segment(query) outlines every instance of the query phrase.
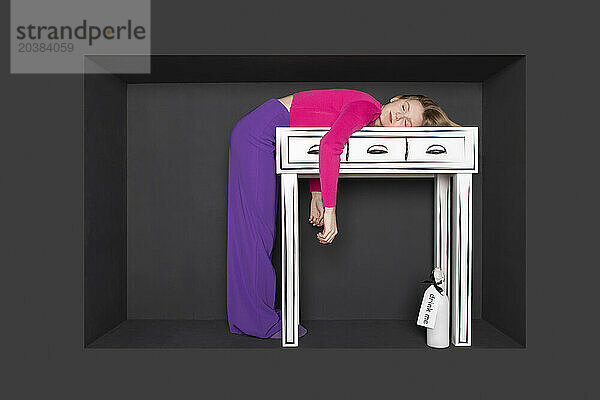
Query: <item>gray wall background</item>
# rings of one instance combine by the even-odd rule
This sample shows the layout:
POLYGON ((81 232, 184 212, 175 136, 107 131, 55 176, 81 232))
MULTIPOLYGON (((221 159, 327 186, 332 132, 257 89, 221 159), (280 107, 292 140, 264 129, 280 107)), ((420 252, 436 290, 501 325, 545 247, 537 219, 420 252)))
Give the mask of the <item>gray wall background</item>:
MULTIPOLYGON (((83 77, 76 75, 10 75, 8 61, 0 64, 4 112, 2 155, 2 248, 0 252, 3 329, 0 334, 3 344, 3 359, 10 368, 3 390, 24 398, 38 398, 58 393, 89 399, 128 398, 162 399, 173 392, 198 395, 200 381, 203 395, 246 397, 254 393, 263 397, 297 388, 296 392, 341 396, 373 396, 373 388, 383 394, 423 396, 423 388, 429 388, 433 394, 462 399, 504 399, 518 396, 545 399, 594 398, 593 369, 585 367, 591 356, 588 336, 595 333, 559 320, 565 314, 572 321, 589 321, 589 309, 580 304, 595 304, 598 269, 594 268, 597 228, 589 211, 597 208, 597 196, 587 195, 594 186, 597 136, 593 129, 597 112, 598 55, 592 33, 598 19, 589 2, 575 1, 567 5, 509 0, 502 2, 458 1, 394 2, 375 10, 362 4, 314 2, 265 4, 247 3, 234 11, 230 2, 152 1, 152 53, 241 54, 527 54, 527 350, 490 349, 446 351, 364 350, 235 351, 210 349, 187 351, 88 350, 83 348, 83 218, 83 77), (563 124, 553 117, 560 97, 572 100, 577 117, 563 124), (438 376, 439 386, 431 386, 431 365, 442 367, 448 372, 438 376)), ((9 1, 0 6, 8 29, 9 1)), ((7 61, 9 39, 0 43, 7 61)))
MULTIPOLYGON (((464 126, 480 126, 480 158, 485 140, 482 128, 482 87, 480 83, 325 82, 303 83, 185 83, 128 84, 127 142, 128 318, 187 319, 226 319, 227 152, 230 132, 239 118, 271 97, 280 97, 302 90, 339 87, 366 91, 383 104, 396 94, 426 94, 438 101, 452 119, 464 126)), ((301 263, 301 319, 416 318, 423 286, 419 282, 427 277, 432 264, 433 250, 433 179, 374 179, 345 178, 339 180, 337 213, 339 233, 331 246, 320 245, 315 236, 318 229, 307 223, 310 198, 307 179, 300 179, 301 263)), ((481 173, 474 176, 473 211, 474 215, 473 318, 481 318, 481 173)), ((279 235, 273 253, 273 263, 279 278, 281 272, 279 235)), ((280 300, 280 284, 278 280, 276 305, 280 300)))

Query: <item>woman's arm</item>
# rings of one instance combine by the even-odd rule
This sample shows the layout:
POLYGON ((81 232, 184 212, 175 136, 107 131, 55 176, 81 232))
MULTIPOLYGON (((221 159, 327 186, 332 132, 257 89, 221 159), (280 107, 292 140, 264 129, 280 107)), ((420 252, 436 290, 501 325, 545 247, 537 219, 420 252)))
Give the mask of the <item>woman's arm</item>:
POLYGON ((309 184, 310 192, 321 192, 320 178, 309 178, 309 184))
POLYGON ((324 207, 335 207, 336 203, 337 187, 340 164, 340 156, 346 143, 352 134, 367 125, 379 115, 381 111, 378 106, 371 102, 364 100, 359 100, 348 103, 341 108, 340 113, 329 131, 321 138, 319 149, 319 164, 320 184, 324 207))

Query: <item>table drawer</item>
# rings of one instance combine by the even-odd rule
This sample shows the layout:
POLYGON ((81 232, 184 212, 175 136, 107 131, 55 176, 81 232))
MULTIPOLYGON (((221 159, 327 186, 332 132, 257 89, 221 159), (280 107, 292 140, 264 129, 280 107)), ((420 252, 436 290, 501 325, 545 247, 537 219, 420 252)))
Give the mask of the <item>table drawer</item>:
MULTIPOLYGON (((353 133, 343 148, 340 157, 340 172, 347 174, 391 174, 450 173, 477 173, 478 159, 478 149, 477 145, 478 131, 476 127, 429 127, 417 128, 366 127, 353 133)), ((319 148, 322 138, 329 131, 330 127, 276 127, 276 173, 294 173, 312 175, 319 172, 319 148)))
MULTIPOLYGON (((318 163, 319 159, 318 157, 319 145, 321 137, 295 137, 289 136, 288 157, 289 163, 318 163)), ((345 145, 340 157, 342 162, 346 162, 347 145, 345 145)))
POLYGON ((422 138, 407 138, 407 161, 412 162, 461 162, 465 160, 465 141, 464 137, 457 137, 447 138, 433 137, 429 138, 426 137, 422 138))
POLYGON ((397 138, 391 137, 349 137, 349 153, 348 162, 405 162, 406 152, 406 139, 401 137, 397 138))

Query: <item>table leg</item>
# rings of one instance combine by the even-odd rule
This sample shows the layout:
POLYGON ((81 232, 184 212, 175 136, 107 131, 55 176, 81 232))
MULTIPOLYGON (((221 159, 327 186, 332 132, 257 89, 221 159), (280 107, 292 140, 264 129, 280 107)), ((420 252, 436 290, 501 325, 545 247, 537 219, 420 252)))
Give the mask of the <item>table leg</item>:
POLYGON ((298 183, 297 174, 281 174, 281 207, 282 255, 282 312, 281 316, 282 322, 282 347, 298 347, 299 307, 299 243, 298 206, 298 183))
POLYGON ((452 314, 451 325, 451 335, 452 343, 456 346, 471 346, 471 291, 472 269, 472 174, 453 174, 453 194, 452 198, 453 224, 452 231, 453 241, 451 293, 452 314))
POLYGON ((434 180, 434 197, 435 195, 434 222, 434 248, 435 266, 441 268, 445 278, 442 288, 447 295, 450 287, 451 255, 451 251, 450 246, 451 242, 451 206, 450 190, 451 176, 447 174, 436 174, 434 180))
POLYGON ((450 311, 449 296, 451 263, 451 202, 450 191, 451 175, 447 174, 436 174, 434 178, 434 266, 441 269, 445 279, 442 288, 444 293, 448 298, 440 303, 437 316, 438 321, 435 328, 427 329, 427 342, 428 346, 436 348, 445 348, 449 346, 450 331, 449 320, 450 311))

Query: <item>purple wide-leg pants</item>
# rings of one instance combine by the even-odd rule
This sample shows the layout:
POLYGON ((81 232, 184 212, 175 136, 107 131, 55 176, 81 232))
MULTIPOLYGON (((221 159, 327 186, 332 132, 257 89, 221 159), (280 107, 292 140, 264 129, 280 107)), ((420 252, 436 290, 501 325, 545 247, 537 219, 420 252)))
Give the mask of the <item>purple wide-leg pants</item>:
POLYGON ((276 276, 271 260, 276 232, 276 221, 280 184, 280 180, 275 171, 275 126, 289 126, 290 121, 288 109, 275 98, 271 98, 241 118, 234 127, 230 137, 228 183, 227 283, 227 308, 229 328, 232 333, 249 335, 266 339, 281 330, 281 310, 275 308, 276 276))

